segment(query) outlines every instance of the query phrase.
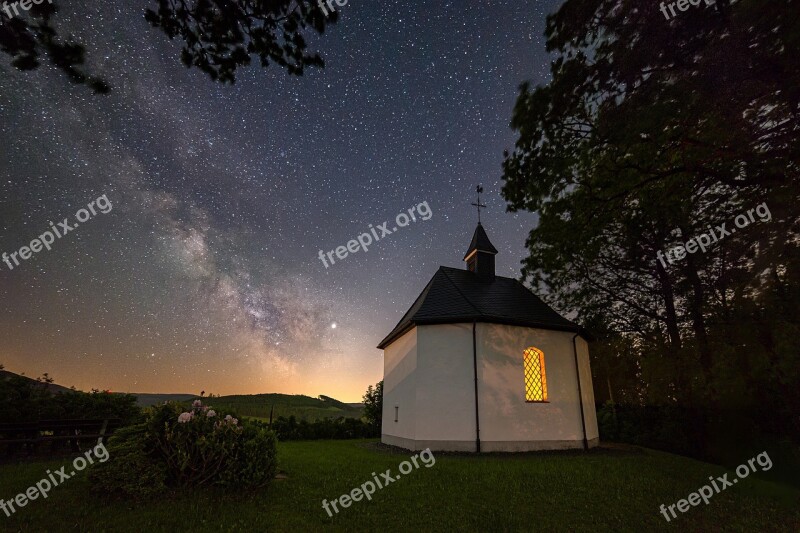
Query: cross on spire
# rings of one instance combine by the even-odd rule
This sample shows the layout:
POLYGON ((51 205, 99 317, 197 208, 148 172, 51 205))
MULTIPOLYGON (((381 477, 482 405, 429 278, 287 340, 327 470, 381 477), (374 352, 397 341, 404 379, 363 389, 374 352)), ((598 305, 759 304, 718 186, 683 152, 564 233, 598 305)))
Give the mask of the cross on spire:
POLYGON ((480 225, 481 224, 480 215, 481 208, 486 208, 486 205, 482 204, 481 205, 480 196, 483 192, 483 188, 480 184, 476 188, 477 196, 477 203, 472 203, 471 205, 476 207, 478 212, 478 224, 480 225))

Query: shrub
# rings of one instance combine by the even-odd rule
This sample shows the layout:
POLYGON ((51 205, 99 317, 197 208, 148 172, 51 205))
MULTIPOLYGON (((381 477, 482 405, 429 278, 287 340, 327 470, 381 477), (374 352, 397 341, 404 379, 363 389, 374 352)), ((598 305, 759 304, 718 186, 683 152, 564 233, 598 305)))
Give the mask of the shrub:
POLYGON ((154 437, 156 447, 165 461, 172 479, 176 483, 182 485, 200 485, 219 481, 221 473, 227 466, 227 461, 237 453, 237 449, 242 443, 240 437, 243 431, 237 420, 229 415, 226 420, 220 420, 213 410, 204 411, 198 400, 190 411, 182 412, 180 407, 176 405, 159 406, 147 425, 154 437))
POLYGON ((170 486, 221 485, 243 489, 263 487, 273 479, 277 468, 276 440, 273 433, 260 424, 251 422, 240 422, 230 414, 224 416, 197 400, 187 412, 179 404, 166 404, 149 408, 145 423, 120 432, 109 444, 110 461, 96 468, 92 475, 98 489, 108 493, 118 493, 135 497, 155 494, 170 486), (153 486, 152 490, 140 490, 141 481, 137 477, 148 480, 153 486))
POLYGON ((368 438, 374 436, 374 427, 361 420, 343 417, 335 419, 328 418, 313 422, 309 422, 305 420, 297 421, 296 417, 293 415, 287 418, 280 416, 276 419, 272 427, 279 441, 328 439, 349 439, 368 438))
POLYGON ((244 424, 241 436, 243 443, 228 460, 226 468, 221 472, 220 484, 228 486, 234 486, 261 487, 266 485, 274 478, 277 471, 277 451, 275 434, 260 423, 255 422, 244 424))
POLYGON ((96 463, 89 471, 89 478, 93 485, 93 489, 101 493, 135 499, 145 499, 160 494, 166 490, 167 471, 163 464, 158 461, 148 440, 146 424, 140 424, 118 430, 108 442, 109 461, 102 463, 96 463))
POLYGON ((89 393, 74 391, 53 393, 47 388, 48 382, 41 382, 21 376, 12 375, 7 377, 0 376, 0 423, 26 422, 49 419, 121 418, 123 426, 141 422, 141 410, 136 404, 136 397, 132 395, 93 391, 89 393))

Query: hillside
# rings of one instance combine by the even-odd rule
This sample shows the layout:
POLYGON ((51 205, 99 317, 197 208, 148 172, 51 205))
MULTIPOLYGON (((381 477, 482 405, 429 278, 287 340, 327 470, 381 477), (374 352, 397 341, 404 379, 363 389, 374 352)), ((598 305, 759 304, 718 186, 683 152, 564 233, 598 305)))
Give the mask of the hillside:
MULTIPOLYGON (((301 395, 291 395, 271 393, 252 395, 235 395, 206 398, 204 402, 220 410, 231 410, 242 416, 246 416, 268 420, 270 416, 270 410, 274 408, 274 417, 282 416, 286 417, 295 416, 299 421, 304 419, 310 422, 327 418, 345 417, 358 419, 362 417, 363 405, 356 403, 344 403, 330 397, 321 395, 317 398, 301 395)), ((135 396, 140 407, 147 407, 165 402, 190 402, 200 396, 184 393, 129 393, 118 392, 114 394, 129 394, 135 396)), ((7 380, 16 377, 35 383, 55 393, 69 392, 73 390, 60 385, 42 383, 26 376, 22 376, 6 370, 0 370, 0 380, 7 380)))
MULTIPOLYGON (((299 420, 306 420, 310 422, 327 418, 362 418, 363 404, 349 404, 341 402, 333 398, 321 395, 317 398, 301 395, 290 395, 274 393, 266 393, 254 395, 235 395, 203 398, 204 403, 219 410, 230 410, 239 415, 268 420, 272 408, 274 418, 295 416, 299 420)), ((182 394, 129 393, 137 397, 137 404, 143 408, 165 402, 183 402, 188 403, 201 397, 196 395, 182 394)))
POLYGON ((179 402, 191 400, 198 396, 191 394, 182 394, 178 393, 170 394, 148 393, 126 393, 137 397, 137 404, 141 407, 146 407, 167 402, 179 402))
POLYGON ((343 403, 326 396, 315 398, 303 395, 290 395, 274 394, 242 395, 235 395, 209 398, 205 400, 207 404, 221 410, 230 409, 241 415, 269 420, 270 410, 274 408, 274 417, 282 416, 287 417, 294 416, 299 420, 304 419, 310 422, 326 418, 336 418, 340 417, 355 418, 361 418, 363 406, 343 403))
POLYGON ((39 382, 35 379, 5 370, 0 370, 0 380, 5 381, 15 378, 19 378, 36 384, 48 390, 53 393, 63 393, 73 391, 70 388, 52 383, 39 382))
MULTIPOLYGON (((270 416, 270 410, 274 409, 274 418, 294 416, 299 420, 304 419, 310 422, 326 418, 336 418, 340 417, 355 418, 362 418, 363 404, 347 404, 323 395, 318 398, 314 398, 303 395, 291 395, 271 393, 253 395, 234 395, 208 398, 204 398, 204 403, 220 410, 231 410, 239 415, 268 420, 270 416)), ((141 407, 146 407, 166 402, 189 402, 201 397, 196 395, 182 394, 129 393, 137 397, 137 404, 141 407)))

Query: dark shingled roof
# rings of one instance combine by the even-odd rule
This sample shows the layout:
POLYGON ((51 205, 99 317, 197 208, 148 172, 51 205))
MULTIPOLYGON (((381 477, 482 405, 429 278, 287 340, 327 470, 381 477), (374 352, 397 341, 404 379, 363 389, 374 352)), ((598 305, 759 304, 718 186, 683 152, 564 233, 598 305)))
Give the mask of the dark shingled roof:
POLYGON ((441 266, 411 307, 392 331, 377 347, 382 350, 393 341, 416 325, 429 324, 461 323, 474 321, 532 327, 581 333, 588 337, 580 326, 562 317, 516 279, 496 276, 492 279, 480 278, 470 271, 441 266))
POLYGON ((476 249, 484 252, 488 252, 496 255, 499 251, 492 245, 485 231, 480 223, 479 223, 475 231, 469 247, 464 257, 464 261, 476 249))

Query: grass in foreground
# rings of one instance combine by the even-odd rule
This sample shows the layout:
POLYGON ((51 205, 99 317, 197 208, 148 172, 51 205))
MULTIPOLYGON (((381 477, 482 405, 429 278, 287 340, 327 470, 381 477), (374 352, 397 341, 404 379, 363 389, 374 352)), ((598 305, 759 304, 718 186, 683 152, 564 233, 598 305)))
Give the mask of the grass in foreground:
MULTIPOLYGON (((677 456, 646 450, 594 450, 587 454, 579 452, 479 456, 439 454, 431 468, 421 466, 374 494, 372 501, 359 500, 330 519, 322 507, 322 499, 333 500, 390 468, 395 477, 400 463, 412 455, 379 448, 373 441, 312 441, 279 444, 280 468, 289 478, 275 481, 268 489, 252 494, 235 494, 216 489, 180 491, 158 501, 141 503, 110 500, 93 494, 84 473, 53 489, 49 498, 32 501, 9 519, 0 511, 0 528, 9 531, 299 531, 326 529, 349 531, 382 530, 402 531, 413 530, 557 531, 574 530, 613 531, 643 530, 738 531, 800 531, 800 491, 751 477, 712 497, 709 505, 699 504, 668 524, 659 511, 660 504, 673 504, 706 483, 711 475, 720 476, 727 471, 720 467, 677 456)), ((8 500, 42 478, 49 467, 52 471, 70 463, 68 459, 52 462, 0 466, 0 498, 8 500)))

